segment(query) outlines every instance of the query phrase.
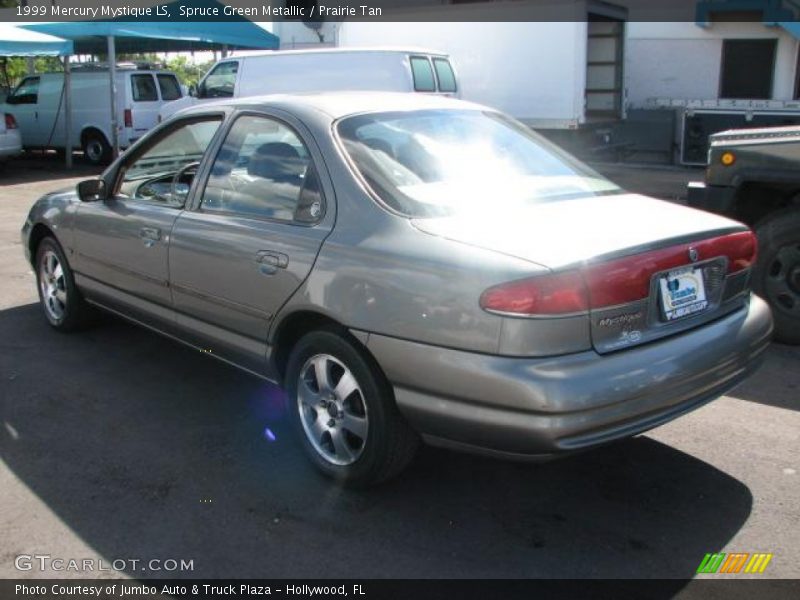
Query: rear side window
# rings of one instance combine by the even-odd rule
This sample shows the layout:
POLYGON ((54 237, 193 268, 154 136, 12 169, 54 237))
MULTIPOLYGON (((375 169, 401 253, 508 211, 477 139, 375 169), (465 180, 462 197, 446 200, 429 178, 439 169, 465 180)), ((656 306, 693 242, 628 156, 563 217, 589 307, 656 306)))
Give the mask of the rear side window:
POLYGON ((161 94, 162 101, 170 101, 175 100, 181 97, 181 89, 175 76, 167 74, 158 74, 157 78, 161 94))
POLYGON ((131 75, 132 93, 134 102, 149 101, 158 101, 158 95, 152 75, 148 74, 131 75))
POLYGON ((315 223, 322 217, 324 210, 320 182, 306 146, 293 130, 274 119, 258 116, 242 116, 233 124, 221 149, 213 164, 206 188, 203 193, 201 208, 205 210, 237 214, 242 216, 301 223, 315 223))
POLYGON ((432 67, 429 60, 424 57, 411 57, 410 61, 414 83, 414 87, 415 91, 424 92, 433 92, 436 90, 435 85, 435 81, 432 67))
POLYGON ((434 66, 439 85, 439 91, 446 93, 454 93, 457 89, 455 77, 452 67, 447 59, 439 58, 434 58, 433 61, 434 66))
POLYGON ((40 80, 39 77, 29 77, 24 79, 7 99, 7 103, 12 104, 36 104, 38 101, 38 89, 40 80))

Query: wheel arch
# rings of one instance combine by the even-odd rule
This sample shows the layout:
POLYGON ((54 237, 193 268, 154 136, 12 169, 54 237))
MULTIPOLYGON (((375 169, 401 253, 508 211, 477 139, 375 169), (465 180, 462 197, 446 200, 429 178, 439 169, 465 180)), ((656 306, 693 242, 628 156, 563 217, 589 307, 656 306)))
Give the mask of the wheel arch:
POLYGON ((286 370, 291 352, 298 341, 305 335, 310 332, 323 329, 333 330, 346 337, 362 349, 374 361, 365 345, 352 335, 349 328, 334 318, 319 311, 311 309, 298 309, 282 317, 270 337, 270 345, 273 350, 270 357, 271 365, 279 383, 283 385, 285 381, 286 370))
POLYGON ((99 134, 110 146, 109 137, 99 126, 93 125, 85 125, 82 129, 80 135, 80 143, 82 147, 86 139, 89 135, 94 133, 99 134))
POLYGON ((53 237, 58 243, 58 240, 53 230, 46 225, 40 222, 35 224, 32 228, 28 238, 28 246, 30 253, 30 260, 32 265, 35 265, 37 249, 42 240, 46 237, 53 237))
POLYGON ((765 219, 788 208, 800 206, 800 181, 778 181, 748 180, 742 182, 738 187, 733 208, 734 213, 732 217, 754 228, 765 219))

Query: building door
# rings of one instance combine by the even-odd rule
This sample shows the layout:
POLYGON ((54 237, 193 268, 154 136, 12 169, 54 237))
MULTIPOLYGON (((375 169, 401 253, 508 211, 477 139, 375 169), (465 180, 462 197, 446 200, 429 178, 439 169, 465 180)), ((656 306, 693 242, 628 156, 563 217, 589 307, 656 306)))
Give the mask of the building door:
POLYGON ((604 19, 588 21, 586 92, 586 112, 587 120, 592 121, 621 118, 623 106, 623 57, 624 21, 604 19))

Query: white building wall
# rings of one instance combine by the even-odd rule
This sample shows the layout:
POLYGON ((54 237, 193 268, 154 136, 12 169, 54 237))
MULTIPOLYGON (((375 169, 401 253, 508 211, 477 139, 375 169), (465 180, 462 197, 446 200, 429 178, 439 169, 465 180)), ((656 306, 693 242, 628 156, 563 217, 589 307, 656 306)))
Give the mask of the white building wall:
POLYGON ((704 28, 688 22, 629 22, 627 26, 625 57, 625 84, 628 106, 632 108, 647 107, 648 99, 659 98, 702 100, 718 99, 722 58, 723 39, 761 39, 774 38, 778 40, 773 80, 773 100, 793 100, 798 40, 780 27, 769 27, 760 23, 732 22, 718 22, 704 28))
POLYGON ((462 98, 497 108, 533 126, 558 127, 573 127, 583 120, 587 33, 586 22, 515 23, 471 22, 449 23, 420 22, 412 23, 368 23, 348 21, 342 24, 338 38, 339 45, 352 47, 389 45, 425 48, 450 54, 456 70, 462 98))

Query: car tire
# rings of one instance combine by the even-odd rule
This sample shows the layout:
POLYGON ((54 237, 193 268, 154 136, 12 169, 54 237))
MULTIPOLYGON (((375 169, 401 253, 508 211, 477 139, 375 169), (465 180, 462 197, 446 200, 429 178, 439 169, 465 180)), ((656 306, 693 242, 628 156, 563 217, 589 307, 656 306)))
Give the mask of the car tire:
POLYGON ((66 332, 77 330, 89 323, 91 316, 91 308, 86 302, 75 285, 73 273, 61 247, 53 237, 45 237, 40 242, 36 250, 35 266, 38 291, 41 305, 48 323, 56 330, 66 332))
POLYGON ((85 159, 90 163, 94 165, 101 165, 110 162, 112 152, 111 147, 103 134, 96 131, 89 131, 83 135, 81 145, 85 159))
POLYGON ((308 333, 300 339, 291 351, 286 372, 288 412, 304 448, 314 465, 326 475, 345 485, 356 487, 365 487, 385 481, 398 474, 411 462, 419 445, 419 437, 410 427, 397 408, 391 386, 373 358, 346 332, 335 329, 325 329, 308 333))
POLYGON ((775 327, 775 340, 783 343, 796 345, 800 344, 800 208, 794 207, 777 213, 765 219, 756 226, 755 230, 759 246, 757 264, 753 274, 753 288, 756 293, 765 298, 772 308, 775 327))

